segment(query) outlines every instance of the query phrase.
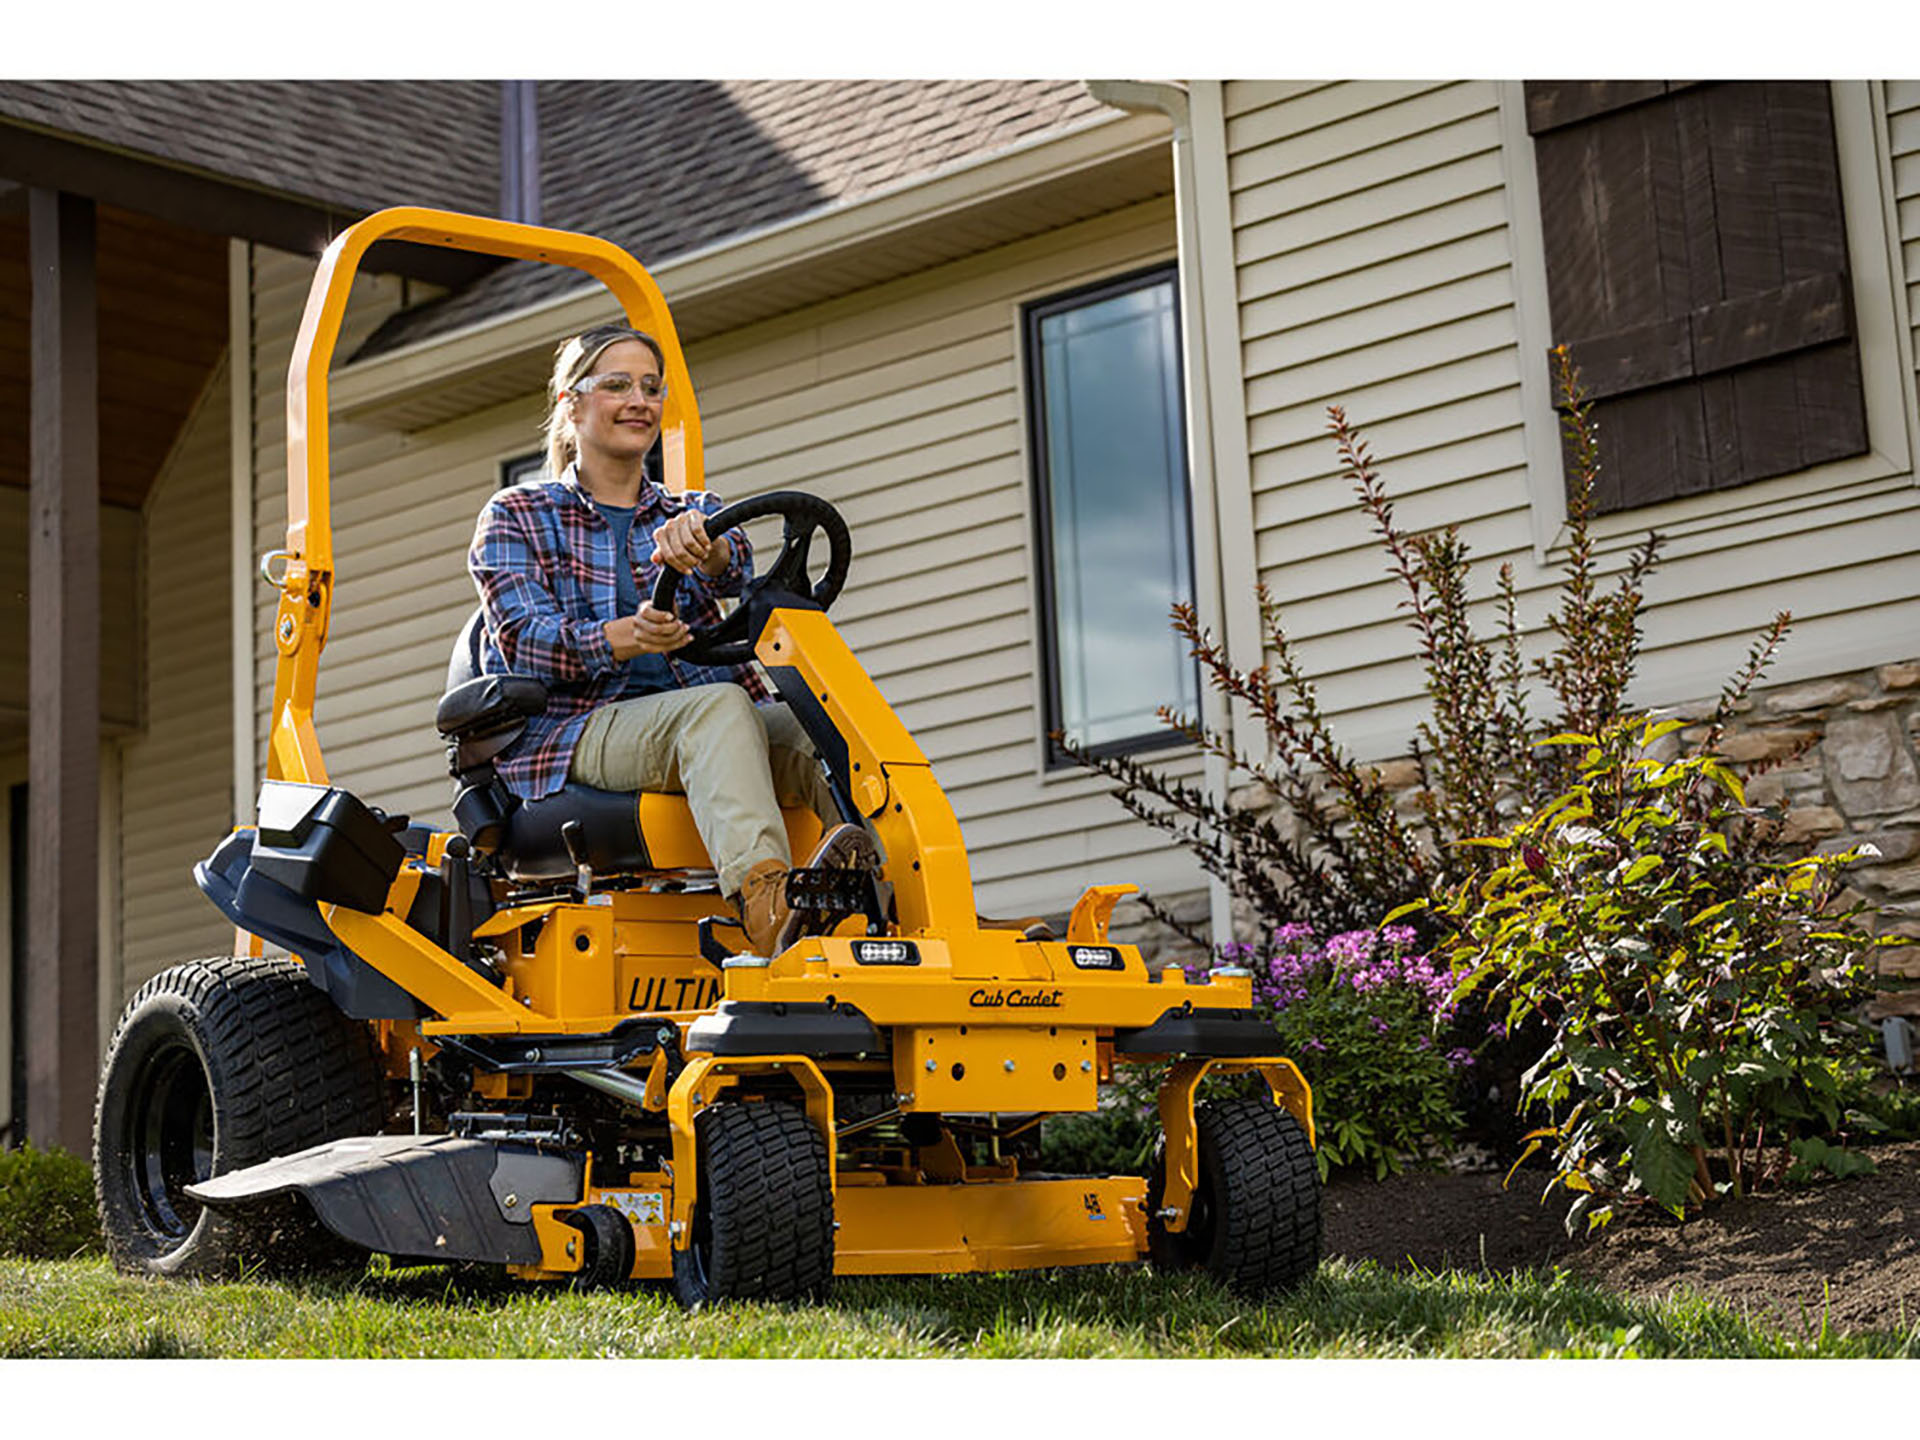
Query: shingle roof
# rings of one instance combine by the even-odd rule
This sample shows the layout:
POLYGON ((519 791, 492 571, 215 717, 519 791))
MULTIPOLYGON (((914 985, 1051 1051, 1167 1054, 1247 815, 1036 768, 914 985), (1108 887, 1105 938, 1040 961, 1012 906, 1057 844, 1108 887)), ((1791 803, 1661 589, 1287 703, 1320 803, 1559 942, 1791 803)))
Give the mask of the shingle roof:
MULTIPOLYGON (((538 90, 544 223, 611 238, 649 265, 835 203, 847 202, 910 177, 1108 113, 1077 81, 642 81, 634 82, 542 82, 538 90)), ((583 287, 577 273, 557 268, 513 263, 434 303, 396 317, 365 347, 368 354, 583 287)))
POLYGON ((499 203, 499 87, 497 81, 32 81, 0 80, 0 116, 308 199, 366 211, 401 201, 492 213, 499 203))
MULTIPOLYGON (((650 265, 836 203, 1108 113, 1077 81, 542 81, 537 85, 543 223, 611 238, 650 265)), ((0 116, 350 211, 404 203, 496 214, 500 201, 500 89, 498 81, 0 81, 0 116)), ((575 271, 510 262, 438 300, 393 317, 362 350, 365 354, 438 333, 584 286, 575 271)))

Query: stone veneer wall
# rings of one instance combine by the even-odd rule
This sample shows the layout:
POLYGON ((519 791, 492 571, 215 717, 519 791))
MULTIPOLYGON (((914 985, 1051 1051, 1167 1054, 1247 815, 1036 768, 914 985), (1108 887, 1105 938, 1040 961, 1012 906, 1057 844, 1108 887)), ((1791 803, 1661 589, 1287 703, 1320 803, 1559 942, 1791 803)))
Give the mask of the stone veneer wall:
MULTIPOLYGON (((1760 772, 1748 777, 1746 788, 1750 803, 1789 805, 1783 837, 1816 853, 1833 853, 1871 844, 1879 856, 1861 858, 1849 873, 1851 887, 1876 908, 1876 932, 1920 938, 1920 661, 1909 660, 1802 683, 1757 690, 1724 736, 1721 748, 1728 758, 1760 772)), ((1920 945, 1883 956, 1883 974, 1920 980, 1920 945)), ((1920 989, 1880 997, 1874 1015, 1920 1015, 1920 989)), ((1714 708, 1711 700, 1674 708, 1682 718, 1701 718, 1714 708)))

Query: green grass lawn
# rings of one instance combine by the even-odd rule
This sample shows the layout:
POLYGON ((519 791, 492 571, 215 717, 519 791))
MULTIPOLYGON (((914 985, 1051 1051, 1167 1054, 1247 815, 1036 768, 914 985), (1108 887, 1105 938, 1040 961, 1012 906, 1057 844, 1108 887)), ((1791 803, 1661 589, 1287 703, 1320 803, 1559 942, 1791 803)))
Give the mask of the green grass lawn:
POLYGON ((1371 1263, 1326 1262, 1312 1284, 1285 1300, 1252 1306, 1194 1276, 1164 1277, 1141 1268, 901 1280, 848 1279, 819 1307, 738 1306, 689 1316, 654 1289, 584 1295, 437 1269, 371 1270, 360 1279, 285 1283, 146 1282, 119 1276, 102 1260, 43 1262, 0 1259, 0 1356, 9 1357, 971 1357, 1339 1356, 1354 1357, 1920 1357, 1920 1329, 1851 1336, 1823 1334, 1819 1315, 1786 1327, 1691 1299, 1644 1304, 1556 1277, 1387 1273, 1371 1263))

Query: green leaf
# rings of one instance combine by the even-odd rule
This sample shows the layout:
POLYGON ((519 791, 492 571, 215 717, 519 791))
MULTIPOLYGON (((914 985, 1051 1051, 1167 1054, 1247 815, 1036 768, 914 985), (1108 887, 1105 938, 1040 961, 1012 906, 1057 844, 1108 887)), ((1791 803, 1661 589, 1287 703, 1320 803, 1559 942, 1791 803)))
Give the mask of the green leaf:
POLYGON ((1630 1151, 1633 1172, 1654 1199, 1678 1218, 1684 1218, 1694 1166, 1691 1155, 1669 1137, 1665 1125, 1649 1124, 1642 1127, 1633 1140, 1630 1151))
POLYGON ((1630 885, 1638 881, 1663 863, 1662 857, 1655 855, 1647 855, 1633 862, 1619 882, 1624 885, 1630 885))
POLYGON ((1837 1178, 1845 1179, 1855 1175, 1877 1174, 1877 1167, 1871 1158, 1840 1147, 1829 1147, 1822 1163, 1827 1170, 1837 1178))
POLYGON ((1578 745, 1593 746, 1598 743, 1595 737, 1573 732, 1564 732, 1537 742, 1541 746, 1557 746, 1578 745))
POLYGON ((1644 748, 1673 733, 1684 728, 1689 722, 1678 719, 1669 719, 1656 723, 1650 721, 1640 737, 1639 744, 1644 748))
POLYGON ((1730 900, 1711 905, 1691 917, 1687 923, 1690 927, 1700 925, 1724 912, 1736 903, 1730 900))
POLYGON ((1746 802, 1744 788, 1739 779, 1721 763, 1713 760, 1707 760, 1703 767, 1706 774, 1718 784, 1733 799, 1736 804, 1744 806, 1746 802))

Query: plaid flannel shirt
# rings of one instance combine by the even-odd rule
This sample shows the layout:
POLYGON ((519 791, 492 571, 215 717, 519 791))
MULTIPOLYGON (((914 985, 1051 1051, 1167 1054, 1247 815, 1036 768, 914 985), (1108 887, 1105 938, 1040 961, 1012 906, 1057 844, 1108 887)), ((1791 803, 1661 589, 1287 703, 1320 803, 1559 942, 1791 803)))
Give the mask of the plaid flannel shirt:
MULTIPOLYGON (((612 531, 569 468, 558 480, 543 477, 497 492, 481 511, 467 560, 485 609, 482 673, 511 673, 539 677, 548 686, 548 706, 496 761, 496 773, 524 799, 541 798, 565 786, 573 751, 593 708, 620 697, 627 685, 627 663, 615 659, 601 627, 619 615, 612 531)), ((650 596, 660 568, 650 562, 653 529, 690 506, 709 516, 725 503, 709 491, 676 496, 648 480, 639 499, 625 562, 632 565, 642 597, 650 596)), ((743 530, 729 532, 732 558, 720 576, 683 575, 676 601, 678 614, 695 630, 720 622, 718 596, 737 597, 752 574, 751 547, 743 530)), ((666 657, 676 684, 739 683, 758 702, 770 694, 750 665, 705 667, 666 657)))

